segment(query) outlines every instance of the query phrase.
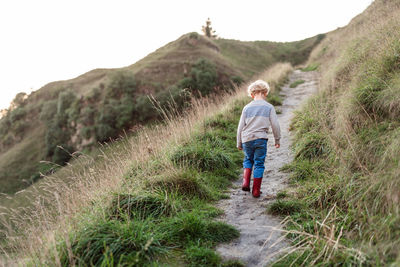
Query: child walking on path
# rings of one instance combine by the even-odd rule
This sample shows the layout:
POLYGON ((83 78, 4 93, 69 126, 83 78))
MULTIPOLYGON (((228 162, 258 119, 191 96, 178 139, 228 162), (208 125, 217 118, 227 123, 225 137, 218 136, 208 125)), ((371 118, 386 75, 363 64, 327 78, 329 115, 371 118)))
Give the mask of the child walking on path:
POLYGON ((267 151, 268 131, 271 126, 275 141, 275 147, 280 148, 280 128, 274 106, 265 101, 270 89, 268 83, 261 80, 258 80, 248 86, 248 93, 254 100, 243 108, 237 131, 237 148, 244 151, 244 159, 243 166, 244 170, 243 179, 242 190, 246 191, 250 191, 250 180, 253 166, 254 166, 252 196, 258 198, 261 194, 260 190, 263 174, 265 169, 264 164, 267 151))

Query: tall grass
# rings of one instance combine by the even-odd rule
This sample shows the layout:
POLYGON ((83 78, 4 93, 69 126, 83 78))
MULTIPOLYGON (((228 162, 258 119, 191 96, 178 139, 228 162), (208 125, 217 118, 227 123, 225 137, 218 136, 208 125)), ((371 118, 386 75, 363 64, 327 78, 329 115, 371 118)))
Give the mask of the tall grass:
MULTIPOLYGON (((240 86, 234 93, 192 100, 191 107, 182 114, 175 112, 173 102, 169 111, 160 110, 164 115, 164 124, 140 129, 135 136, 123 138, 111 144, 104 146, 99 157, 94 158, 86 155, 74 155, 73 162, 52 176, 44 178, 41 190, 47 192, 31 200, 34 204, 31 209, 11 211, 12 216, 4 223, 10 227, 4 232, 8 242, 1 249, 6 255, 15 256, 27 265, 53 265, 57 266, 80 265, 107 265, 128 264, 140 266, 152 263, 157 264, 167 263, 181 265, 204 254, 206 258, 215 263, 222 262, 212 249, 216 243, 228 241, 239 235, 233 227, 211 220, 221 212, 209 204, 225 196, 223 190, 229 185, 229 181, 237 178, 241 154, 235 147, 235 131, 242 107, 248 100, 245 88, 240 86)), ((272 84, 278 84, 291 69, 289 64, 277 64, 263 76, 272 84)))
MULTIPOLYGON (((293 171, 293 182, 299 187, 291 197, 305 203, 307 207, 291 216, 292 222, 290 227, 299 233, 317 235, 326 232, 325 237, 307 247, 307 254, 302 254, 293 266, 307 265, 311 262, 322 265, 336 265, 340 264, 374 266, 400 265, 400 211, 399 207, 400 195, 400 172, 399 111, 400 44, 400 3, 396 1, 381 1, 377 0, 362 14, 353 19, 349 25, 330 33, 312 53, 308 65, 318 65, 321 72, 320 93, 308 102, 307 106, 297 114, 292 125, 295 133, 294 149, 296 154, 296 160, 286 168, 293 171), (315 221, 324 223, 319 226, 315 221)), ((302 235, 293 235, 297 238, 302 235)))

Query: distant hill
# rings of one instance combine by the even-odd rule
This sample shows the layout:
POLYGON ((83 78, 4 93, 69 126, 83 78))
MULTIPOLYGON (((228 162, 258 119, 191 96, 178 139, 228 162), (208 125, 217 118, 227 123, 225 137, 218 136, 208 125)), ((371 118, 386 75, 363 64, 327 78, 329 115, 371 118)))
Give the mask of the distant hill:
POLYGON ((40 161, 49 161, 62 166, 69 160, 74 151, 89 151, 98 144, 118 137, 123 132, 160 119, 160 115, 148 97, 151 94, 162 108, 166 108, 173 102, 176 109, 183 110, 188 104, 188 98, 192 96, 198 97, 232 89, 235 84, 239 84, 278 61, 288 61, 294 64, 299 64, 306 60, 312 48, 322 40, 323 34, 297 42, 281 43, 264 41, 246 42, 222 39, 210 39, 195 33, 189 33, 162 47, 130 66, 116 69, 95 69, 70 80, 52 82, 28 95, 18 94, 5 115, 0 121, 0 193, 14 193, 25 188, 40 178, 42 174, 51 172, 54 168, 54 164, 40 163, 40 161))

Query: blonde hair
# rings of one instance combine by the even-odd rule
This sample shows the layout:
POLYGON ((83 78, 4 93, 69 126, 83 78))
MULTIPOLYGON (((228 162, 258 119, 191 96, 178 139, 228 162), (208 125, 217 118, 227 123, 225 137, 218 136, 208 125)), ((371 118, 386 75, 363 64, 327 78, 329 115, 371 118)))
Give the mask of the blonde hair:
POLYGON ((249 85, 247 91, 249 96, 252 96, 250 95, 255 94, 261 92, 265 92, 268 94, 270 90, 268 83, 262 80, 257 80, 249 85))

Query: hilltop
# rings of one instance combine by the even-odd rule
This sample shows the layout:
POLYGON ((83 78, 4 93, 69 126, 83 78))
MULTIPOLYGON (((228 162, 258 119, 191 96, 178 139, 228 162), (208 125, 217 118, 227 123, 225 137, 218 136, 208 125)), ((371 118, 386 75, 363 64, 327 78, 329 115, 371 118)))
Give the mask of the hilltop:
POLYGON ((22 93, 17 95, 4 117, 0 121, 0 193, 14 193, 34 183, 45 174, 50 174, 67 162, 75 151, 89 153, 101 143, 117 138, 121 135, 133 133, 143 125, 160 120, 160 114, 153 102, 161 108, 167 108, 172 105, 181 110, 186 107, 188 98, 194 96, 198 97, 229 90, 276 62, 285 60, 297 64, 306 60, 312 48, 322 40, 323 34, 297 42, 281 43, 264 41, 246 42, 222 39, 209 39, 195 33, 189 33, 155 51, 136 63, 126 67, 115 69, 95 69, 70 80, 53 82, 28 95, 22 93), (148 98, 149 94, 154 97, 153 101, 148 98))

